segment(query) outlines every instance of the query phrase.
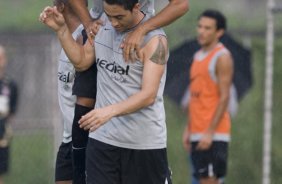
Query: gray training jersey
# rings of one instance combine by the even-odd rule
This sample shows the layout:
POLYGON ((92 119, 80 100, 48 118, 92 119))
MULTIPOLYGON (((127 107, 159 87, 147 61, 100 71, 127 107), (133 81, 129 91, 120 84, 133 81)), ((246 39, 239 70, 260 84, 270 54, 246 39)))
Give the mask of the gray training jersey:
MULTIPOLYGON (((95 39, 95 46, 97 67, 98 71, 97 82, 97 95, 95 108, 99 108, 120 102, 127 99, 141 90, 143 70, 143 63, 139 61, 129 64, 124 61, 122 54, 122 49, 120 49, 120 45, 123 39, 129 31, 121 33, 115 31, 108 20, 105 25, 101 27, 95 39)), ((165 84, 166 72, 163 73, 159 87, 155 103, 149 106, 127 115, 115 117, 110 120, 89 135, 92 138, 108 144, 120 147, 132 149, 161 149, 166 147, 166 134, 165 113, 163 99, 163 92, 165 84)), ((145 44, 153 37, 157 35, 166 35, 161 28, 148 33, 145 37, 145 44)), ((147 17, 142 20, 145 21, 147 17)))
MULTIPOLYGON (((93 0, 93 6, 90 10, 90 14, 93 18, 97 19, 98 18, 102 15, 103 11, 103 0, 93 0)), ((141 10, 143 12, 148 16, 151 16, 155 14, 154 5, 154 0, 140 0, 141 10)))
MULTIPOLYGON (((74 82, 75 72, 74 66, 72 64, 69 60, 65 53, 63 49, 62 49, 59 57, 58 68, 58 94, 59 104, 62 115, 63 127, 64 125, 63 134, 63 143, 67 143, 71 141, 72 126, 74 115, 74 108, 75 106, 76 98, 72 93, 72 87, 74 82)), ((81 24, 72 34, 72 35, 75 40, 81 35, 81 31, 83 30, 83 26, 81 24)))

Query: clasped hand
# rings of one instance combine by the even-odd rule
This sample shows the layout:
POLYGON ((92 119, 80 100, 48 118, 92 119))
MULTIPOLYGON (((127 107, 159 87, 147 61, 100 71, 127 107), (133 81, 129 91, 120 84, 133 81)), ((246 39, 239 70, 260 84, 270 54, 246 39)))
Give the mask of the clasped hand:
POLYGON ((80 128, 83 128, 84 130, 88 130, 91 132, 93 132, 94 131, 107 122, 114 116, 114 111, 112 107, 113 106, 109 106, 102 108, 98 108, 91 111, 85 115, 81 117, 80 121, 79 119, 80 128))

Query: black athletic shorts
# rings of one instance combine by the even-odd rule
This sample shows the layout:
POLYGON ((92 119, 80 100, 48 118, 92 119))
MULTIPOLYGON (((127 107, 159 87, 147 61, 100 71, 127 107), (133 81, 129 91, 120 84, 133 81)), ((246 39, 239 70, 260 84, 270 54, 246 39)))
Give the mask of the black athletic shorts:
POLYGON ((55 170, 55 181, 67 181, 72 180, 73 176, 73 172, 72 157, 72 142, 68 143, 62 143, 59 148, 57 155, 55 170))
POLYGON ((80 72, 76 72, 75 77, 73 88, 73 95, 75 95, 81 97, 85 97, 89 98, 96 99, 96 95, 97 87, 96 82, 97 84, 97 67, 95 62, 90 68, 85 71, 80 72))
POLYGON ((89 138, 87 147, 86 156, 86 164, 87 184, 171 184, 171 173, 168 167, 166 149, 138 150, 122 148, 103 143, 94 139, 89 138))
POLYGON ((0 175, 7 173, 9 168, 9 147, 1 148, 0 146, 0 175))
POLYGON ((6 129, 6 123, 5 119, 0 118, 0 139, 3 139, 6 129))
POLYGON ((213 177, 220 178, 225 176, 227 171, 227 167, 228 147, 228 142, 214 141, 211 146, 210 149, 202 151, 200 150, 196 150, 196 145, 197 147, 198 142, 193 142, 192 145, 191 152, 192 162, 194 169, 194 175, 197 179, 202 178, 209 177, 213 177))

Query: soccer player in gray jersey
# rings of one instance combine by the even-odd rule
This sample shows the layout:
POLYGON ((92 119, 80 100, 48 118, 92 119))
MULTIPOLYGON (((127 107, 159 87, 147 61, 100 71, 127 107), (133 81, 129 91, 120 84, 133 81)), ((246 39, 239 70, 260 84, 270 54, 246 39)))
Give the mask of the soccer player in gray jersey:
MULTIPOLYGON (((142 43, 144 36, 149 32, 153 30, 170 24, 177 19, 182 16, 187 12, 189 7, 188 0, 169 0, 168 4, 158 13, 154 16, 155 12, 154 7, 154 0, 140 0, 140 8, 146 15, 152 17, 144 22, 136 29, 127 35, 122 44, 121 43, 121 48, 123 48, 123 54, 126 61, 131 60, 135 53, 132 51, 136 51, 137 56, 140 56, 140 47, 142 43)), ((101 15, 103 12, 103 0, 93 0, 93 6, 89 12, 87 8, 84 0, 69 0, 72 7, 82 22, 86 30, 89 37, 90 38, 96 34, 99 21, 96 21, 101 15)))
MULTIPOLYGON (((63 136, 63 140, 58 152, 56 161, 55 180, 57 184, 81 184, 85 183, 85 151, 88 135, 88 131, 85 131, 79 127, 78 122, 81 116, 93 109, 96 95, 96 76, 94 75, 97 71, 96 66, 91 66, 89 70, 80 73, 76 72, 74 67, 62 49, 59 57, 58 68, 58 95, 64 129, 63 136)), ((72 34, 73 39, 82 45, 82 33, 83 27, 79 19, 72 10, 67 1, 68 0, 54 0, 54 4, 63 15, 66 21, 66 23, 72 34)))
POLYGON ((137 0, 105 0, 104 3, 105 14, 109 17, 96 36, 94 48, 88 42, 83 46, 79 45, 73 40, 62 16, 55 8, 47 7, 41 16, 41 21, 50 27, 56 32, 63 47, 77 70, 86 70, 92 63, 95 57, 98 69, 97 90, 97 98, 95 109, 81 118, 80 123, 81 127, 91 132, 87 147, 86 167, 88 184, 110 184, 114 183, 123 184, 161 184, 170 183, 170 173, 168 167, 166 152, 166 133, 165 116, 163 100, 163 91, 165 82, 166 68, 166 64, 168 57, 168 50, 167 41, 163 31, 159 29, 152 31, 145 35, 140 58, 136 58, 134 63, 125 63, 122 53, 122 49, 119 46, 123 39, 132 31, 136 29, 149 18, 140 11, 140 5, 137 0))

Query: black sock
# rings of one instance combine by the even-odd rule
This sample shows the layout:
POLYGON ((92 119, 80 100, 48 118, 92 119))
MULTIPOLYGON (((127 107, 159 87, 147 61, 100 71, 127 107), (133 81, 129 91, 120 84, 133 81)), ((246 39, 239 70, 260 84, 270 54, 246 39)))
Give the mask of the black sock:
POLYGON ((75 107, 75 112, 72 129, 72 134, 73 154, 72 152, 73 158, 73 184, 86 184, 85 165, 85 154, 88 137, 89 132, 84 130, 80 128, 78 122, 82 116, 91 111, 94 108, 91 108, 76 104, 75 107))

